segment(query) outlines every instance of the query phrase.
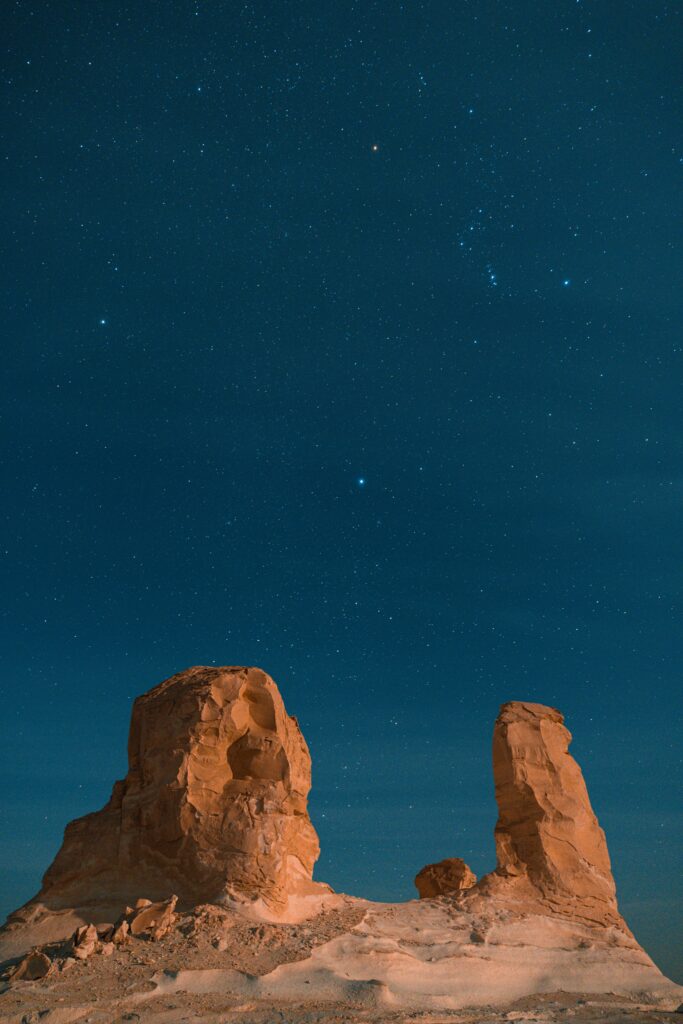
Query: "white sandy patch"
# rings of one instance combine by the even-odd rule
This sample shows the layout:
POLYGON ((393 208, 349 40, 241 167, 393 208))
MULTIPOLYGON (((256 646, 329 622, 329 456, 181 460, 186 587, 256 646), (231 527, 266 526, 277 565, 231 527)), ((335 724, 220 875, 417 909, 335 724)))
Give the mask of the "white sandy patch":
POLYGON ((292 1001, 348 1002, 364 1005, 420 1009, 455 1009, 481 1004, 504 1004, 526 995, 553 992, 607 992, 666 1002, 672 1009, 683 1000, 683 990, 666 979, 633 940, 617 929, 590 930, 565 921, 532 915, 521 919, 503 911, 488 922, 462 913, 454 915, 438 904, 418 901, 399 906, 376 905, 355 929, 314 949, 310 957, 302 961, 284 964, 260 978, 232 970, 182 971, 155 976, 156 994, 221 992, 269 1002, 292 1001))
POLYGON ((286 910, 279 912, 274 911, 263 899, 243 900, 224 898, 218 904, 251 920, 279 924, 298 924, 316 917, 321 912, 340 908, 349 902, 349 897, 331 891, 289 896, 286 910))

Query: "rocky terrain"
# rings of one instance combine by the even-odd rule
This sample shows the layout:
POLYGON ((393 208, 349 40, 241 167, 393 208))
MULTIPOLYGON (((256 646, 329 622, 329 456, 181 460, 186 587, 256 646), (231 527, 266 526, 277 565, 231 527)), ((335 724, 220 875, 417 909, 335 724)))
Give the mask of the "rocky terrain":
POLYGON ((380 904, 336 893, 312 878, 319 843, 306 809, 311 776, 310 755, 295 719, 287 715, 277 686, 256 668, 194 668, 169 679, 135 701, 131 722, 128 772, 102 810, 72 823, 36 897, 13 914, 0 932, 0 1022, 211 1021, 248 1022, 509 1020, 663 1021, 683 1003, 683 990, 665 978, 638 944, 619 914, 605 837, 592 810, 581 772, 568 750, 571 737, 556 709, 520 701, 504 705, 494 727, 493 753, 498 819, 495 831, 497 866, 479 881, 457 856, 421 869, 415 880, 420 898, 403 904, 380 904))

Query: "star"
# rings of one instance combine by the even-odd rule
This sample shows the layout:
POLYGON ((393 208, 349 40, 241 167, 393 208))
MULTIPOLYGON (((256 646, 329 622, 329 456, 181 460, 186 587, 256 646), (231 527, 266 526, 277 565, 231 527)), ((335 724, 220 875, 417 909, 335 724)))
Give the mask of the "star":
POLYGON ((361 476, 362 477, 358 477, 357 482, 358 486, 360 487, 364 487, 366 483, 366 479, 365 478, 361 476))
POLYGON ((379 150, 379 144, 375 143, 373 143, 371 147, 371 150, 374 152, 378 152, 379 150))
POLYGON ((101 318, 98 323, 102 326, 106 326, 107 325, 107 321, 105 318, 101 318))

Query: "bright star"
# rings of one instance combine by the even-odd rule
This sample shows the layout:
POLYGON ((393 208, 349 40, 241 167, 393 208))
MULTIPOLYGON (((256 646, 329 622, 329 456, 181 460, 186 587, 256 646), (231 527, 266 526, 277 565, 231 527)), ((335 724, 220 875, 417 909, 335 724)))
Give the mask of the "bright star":
POLYGON ((105 326, 107 324, 107 320, 103 318, 101 318, 99 322, 101 326, 105 326))
POLYGON ((372 144, 371 148, 373 152, 377 152, 379 150, 379 146, 377 143, 373 143, 375 144, 372 144))
POLYGON ((359 477, 357 480, 358 486, 362 487, 365 485, 366 481, 367 480, 363 477, 359 477))
POLYGON ((569 287, 571 283, 571 280, 569 279, 564 279, 562 283, 563 287, 569 287))

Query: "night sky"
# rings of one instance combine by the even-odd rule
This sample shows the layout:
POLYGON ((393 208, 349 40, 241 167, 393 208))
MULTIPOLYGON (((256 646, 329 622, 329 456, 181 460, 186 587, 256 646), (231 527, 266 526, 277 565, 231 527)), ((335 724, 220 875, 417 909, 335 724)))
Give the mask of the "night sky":
POLYGON ((490 734, 501 701, 526 698, 562 709, 610 848, 623 914, 661 967, 682 980, 680 871, 683 476, 681 225, 683 9, 665 0, 471 0, 288 2, 17 0, 4 4, 2 75, 3 354, 2 649, 0 912, 33 896, 71 818, 101 806, 123 772, 131 700, 191 664, 257 664, 273 675, 312 748, 314 771, 311 813, 323 847, 315 876, 354 894, 397 901, 412 897, 415 871, 444 856, 463 856, 479 875, 495 866, 490 734))

